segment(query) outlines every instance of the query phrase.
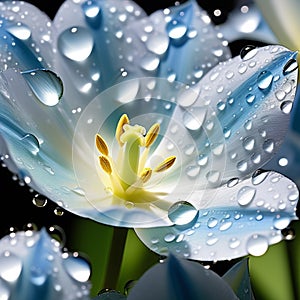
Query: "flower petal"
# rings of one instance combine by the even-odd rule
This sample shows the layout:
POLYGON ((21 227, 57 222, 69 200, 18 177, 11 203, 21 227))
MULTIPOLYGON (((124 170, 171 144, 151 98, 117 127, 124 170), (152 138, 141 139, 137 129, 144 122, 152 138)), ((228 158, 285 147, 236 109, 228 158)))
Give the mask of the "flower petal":
POLYGON ((44 299, 45 293, 47 293, 47 300, 52 300, 56 299, 69 300, 76 298, 80 295, 80 299, 90 299, 89 294, 90 286, 89 279, 91 270, 89 265, 83 258, 74 256, 66 252, 62 255, 60 243, 49 236, 44 228, 40 232, 30 231, 22 231, 10 234, 0 240, 0 290, 2 299, 12 299, 16 300, 27 299, 37 300, 44 299))
MULTIPOLYGON (((178 223, 171 227, 166 227, 147 229, 135 229, 138 236, 151 250, 163 255, 174 252, 181 256, 193 259, 210 261, 232 259, 250 254, 256 256, 264 254, 267 250, 269 245, 276 243, 282 240, 281 230, 287 227, 291 221, 298 219, 295 214, 299 193, 294 183, 277 173, 271 171, 259 174, 251 179, 245 180, 239 183, 233 181, 228 184, 217 189, 207 190, 202 195, 194 193, 189 201, 196 207, 201 207, 198 216, 188 223, 178 223)), ((177 219, 180 220, 185 217, 186 210, 179 208, 177 210, 177 219)))
POLYGON ((249 259, 247 258, 243 258, 242 260, 237 263, 226 272, 222 277, 232 288, 236 294, 239 298, 239 299, 248 300, 254 300, 254 296, 252 291, 249 270, 249 259))
POLYGON ((213 300, 222 299, 238 299, 226 281, 210 270, 205 269, 202 265, 196 262, 186 260, 178 257, 172 254, 162 263, 157 264, 144 273, 131 290, 128 296, 127 300, 136 300, 143 299, 147 300, 154 299, 175 300, 186 299, 192 300, 201 299, 209 299, 213 300))
POLYGON ((0 48, 1 58, 0 65, 2 70, 9 68, 16 68, 22 71, 30 69, 41 68, 48 68, 53 65, 52 38, 52 29, 49 17, 43 12, 31 4, 21 1, 3 1, 0 3, 1 19, 0 35, 2 40, 0 48))

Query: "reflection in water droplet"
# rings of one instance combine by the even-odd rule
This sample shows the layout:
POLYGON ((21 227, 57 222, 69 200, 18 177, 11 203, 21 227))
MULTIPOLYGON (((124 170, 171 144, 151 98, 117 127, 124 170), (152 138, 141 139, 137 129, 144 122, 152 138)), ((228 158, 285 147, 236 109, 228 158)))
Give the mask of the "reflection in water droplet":
POLYGON ((90 55, 93 49, 94 43, 93 38, 91 34, 87 29, 80 27, 72 27, 62 32, 58 38, 58 43, 57 41, 59 51, 66 57, 72 60, 77 62, 81 62, 87 59, 90 55))
POLYGON ((250 255, 256 256, 260 256, 264 254, 267 251, 268 247, 268 242, 267 238, 261 235, 258 235, 256 234, 254 235, 248 239, 246 246, 247 250, 250 255))
POLYGON ((239 204, 239 205, 244 206, 249 205, 252 201, 254 198, 256 193, 256 189, 252 187, 248 186, 243 186, 238 192, 237 196, 237 200, 239 204))
POLYGON ((176 225, 186 225, 196 220, 198 215, 198 211, 193 205, 188 202, 184 201, 179 201, 171 206, 168 211, 168 216, 171 221, 176 225))
POLYGON ((22 24, 18 23, 18 25, 12 26, 8 28, 7 29, 8 32, 17 38, 21 40, 28 40, 31 36, 31 31, 29 27, 24 24, 22 24))
POLYGON ((194 130, 198 130, 202 127, 206 114, 207 110, 203 107, 194 108, 192 112, 186 111, 184 113, 183 118, 183 122, 187 129, 194 131, 194 130))
POLYGON ((293 59, 290 59, 286 64, 283 69, 283 75, 286 75, 294 71, 298 68, 297 60, 293 59))
POLYGON ((79 282, 86 282, 89 280, 91 272, 90 266, 88 262, 84 259, 82 257, 74 256, 69 256, 63 260, 63 265, 67 273, 74 279, 79 282))
POLYGON ((262 90, 267 90, 271 85, 273 80, 273 76, 271 72, 269 71, 262 71, 258 76, 257 81, 258 87, 262 90))
POLYGON ((52 106, 57 105, 63 94, 63 84, 60 78, 53 72, 49 70, 43 69, 37 69, 35 70, 31 70, 25 71, 21 73, 24 77, 29 86, 34 94, 40 102, 48 106, 52 106))
POLYGON ((167 24, 167 30, 168 34, 171 39, 176 40, 183 38, 187 32, 187 28, 185 24, 182 22, 177 20, 173 20, 167 24))
POLYGON ((22 141, 25 146, 31 153, 35 155, 39 152, 40 146, 38 139, 32 134, 29 133, 27 134, 21 138, 22 141))
POLYGON ((252 45, 248 45, 246 46, 242 49, 240 53, 240 57, 244 60, 248 60, 254 57, 257 53, 257 51, 256 46, 252 45))
POLYGON ((47 198, 46 198, 42 196, 37 194, 38 195, 35 195, 32 201, 35 206, 38 207, 45 207, 47 203, 47 198))
POLYGON ((281 234, 282 234, 285 240, 293 240, 295 237, 295 230, 292 228, 288 228, 290 227, 286 228, 282 230, 281 229, 281 234))

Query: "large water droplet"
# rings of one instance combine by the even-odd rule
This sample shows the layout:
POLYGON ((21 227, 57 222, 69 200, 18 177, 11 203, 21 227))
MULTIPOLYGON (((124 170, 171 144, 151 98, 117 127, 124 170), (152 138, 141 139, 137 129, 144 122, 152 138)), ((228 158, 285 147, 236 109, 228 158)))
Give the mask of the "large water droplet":
POLYGON ((8 252, 4 252, 0 257, 0 278, 1 278, 8 282, 15 282, 19 277, 21 273, 22 269, 22 263, 21 259, 17 256, 13 254, 8 252))
POLYGON ((86 282, 89 280, 91 272, 90 266, 88 262, 84 259, 80 257, 73 256, 69 256, 63 260, 63 265, 67 273, 74 279, 79 282, 86 282))
POLYGON ((286 64, 283 69, 283 75, 286 75, 294 71, 298 68, 297 60, 293 59, 290 59, 286 64))
POLYGON ((246 245, 248 253, 251 255, 256 256, 260 256, 264 254, 267 251, 268 247, 268 242, 267 238, 261 235, 258 235, 256 234, 251 237, 248 240, 246 245))
POLYGON ((29 27, 23 24, 17 24, 19 25, 12 26, 8 28, 7 29, 8 32, 17 38, 21 40, 28 40, 31 36, 31 31, 29 27))
POLYGON ((254 57, 257 53, 257 51, 256 46, 252 45, 248 45, 244 47, 240 52, 240 57, 244 60, 248 60, 254 57))
POLYGON ((72 60, 77 62, 81 62, 87 59, 90 55, 93 49, 94 43, 93 38, 91 34, 87 29, 80 27, 72 27, 62 32, 58 39, 58 48, 61 53, 66 57, 72 60))
POLYGON ((178 20, 173 20, 167 24, 167 30, 168 34, 171 39, 176 40, 183 38, 187 32, 187 28, 185 24, 182 22, 178 20))
POLYGON ((169 40, 167 36, 163 34, 159 33, 151 35, 150 35, 147 41, 146 42, 146 46, 148 49, 150 51, 158 55, 160 55, 164 54, 167 50, 169 46, 169 40))
POLYGON ((198 215, 198 211, 193 205, 188 202, 184 201, 179 201, 171 206, 168 211, 168 216, 171 221, 176 225, 185 225, 190 224, 190 223, 195 221, 198 215))
POLYGON ((275 216, 273 220, 273 224, 275 228, 281 230, 285 228, 289 225, 290 221, 290 218, 286 216, 276 215, 278 216, 275 216))
POLYGON ((32 70, 21 72, 32 91, 39 101, 48 106, 52 106, 57 105, 63 94, 63 84, 60 78, 53 72, 49 70, 43 69, 35 69, 37 70, 32 70))
POLYGON ((180 92, 177 98, 177 101, 180 106, 185 107, 191 106, 191 105, 195 103, 199 94, 199 93, 196 89, 187 87, 185 89, 180 92))
POLYGON ((273 80, 273 76, 271 72, 264 70, 266 71, 262 71, 258 76, 257 81, 258 86, 261 90, 265 90, 269 89, 271 85, 273 80))
POLYGON ((252 187, 248 186, 243 186, 238 192, 237 196, 237 200, 239 204, 239 205, 244 206, 249 205, 252 201, 254 198, 256 193, 256 189, 252 187))

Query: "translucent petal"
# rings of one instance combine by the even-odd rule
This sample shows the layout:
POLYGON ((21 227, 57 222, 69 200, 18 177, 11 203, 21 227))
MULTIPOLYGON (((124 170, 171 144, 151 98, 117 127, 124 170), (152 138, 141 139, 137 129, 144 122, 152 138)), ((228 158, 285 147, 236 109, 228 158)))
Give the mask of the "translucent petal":
POLYGON ((233 42, 237 40, 252 40, 266 43, 267 44, 280 44, 277 38, 264 18, 264 16, 259 8, 253 0, 245 0, 243 1, 239 1, 235 8, 228 14, 227 19, 225 23, 219 25, 219 30, 223 35, 229 42, 233 42))
POLYGON ((249 258, 243 258, 242 260, 237 263, 226 272, 222 277, 226 282, 228 282, 236 294, 239 298, 239 299, 248 300, 254 300, 254 296, 252 291, 249 270, 249 258))
POLYGON ((89 299, 90 285, 89 279, 91 270, 89 264, 83 258, 74 256, 70 253, 66 252, 62 254, 60 242, 50 237, 44 228, 40 232, 30 231, 23 231, 11 233, 0 240, 0 291, 3 299, 12 299, 16 300, 27 299, 37 300, 42 299, 52 300, 56 299, 69 300, 80 297, 80 299, 89 299), (45 293, 48 295, 45 299, 45 293))
POLYGON ((66 101, 70 102, 70 106, 75 109, 78 107, 82 108, 100 92, 118 82, 135 77, 140 77, 145 76, 135 60, 139 55, 141 46, 141 42, 132 36, 131 30, 127 29, 128 25, 136 20, 146 16, 145 12, 134 1, 107 1, 93 0, 91 1, 65 1, 58 11, 53 22, 53 26, 55 29, 55 47, 57 48, 56 61, 54 69, 64 80, 66 101))
POLYGON ((131 290, 128 296, 127 300, 134 300, 143 299, 147 300, 154 299, 175 300, 186 299, 194 300, 201 299, 210 299, 214 300, 221 299, 238 299, 226 281, 210 270, 205 269, 202 265, 196 262, 190 261, 180 258, 175 255, 170 255, 164 262, 157 264, 144 273, 131 290))
POLYGON ((50 20, 47 15, 31 4, 21 1, 1 1, 0 5, 1 19, 0 33, 1 39, 0 47, 1 59, 0 65, 2 70, 9 68, 16 68, 22 71, 29 69, 40 68, 48 68, 53 66, 53 51, 52 28, 50 20))
POLYGON ((204 74, 219 62, 230 58, 231 54, 226 42, 213 25, 207 13, 200 8, 196 1, 188 1, 181 5, 171 7, 167 9, 154 12, 148 17, 133 23, 129 25, 129 30, 141 40, 145 47, 140 55, 138 64, 146 71, 146 75, 167 78, 170 82, 175 81, 185 83, 191 85, 200 80, 204 74), (185 62, 179 65, 178 61, 185 62))
MULTIPOLYGON (((234 177, 242 178, 246 177, 269 160, 276 152, 281 144, 288 128, 291 110, 295 94, 297 78, 297 72, 296 53, 290 51, 283 47, 274 45, 260 48, 252 49, 245 53, 232 59, 220 64, 207 73, 201 81, 195 85, 195 99, 184 106, 181 123, 186 126, 192 136, 197 147, 196 151, 200 160, 200 171, 197 179, 201 183, 208 183, 216 186, 234 177), (289 72, 284 71, 293 64, 295 68, 289 72), (218 174, 214 180, 209 180, 212 175, 218 174), (205 158, 205 165, 202 158, 205 158)), ((181 120, 177 116, 176 123, 181 120)), ((171 135, 166 131, 167 136, 171 135)))
POLYGON ((265 253, 270 245, 282 240, 281 230, 287 227, 291 221, 297 219, 295 212, 299 195, 298 191, 294 183, 280 174, 271 171, 258 174, 252 178, 238 183, 229 182, 229 184, 216 189, 206 190, 203 195, 194 193, 190 202, 200 210, 198 216, 190 224, 148 229, 136 229, 137 236, 154 252, 164 255, 174 252, 186 258, 210 261, 230 259, 247 255, 259 256, 265 253))

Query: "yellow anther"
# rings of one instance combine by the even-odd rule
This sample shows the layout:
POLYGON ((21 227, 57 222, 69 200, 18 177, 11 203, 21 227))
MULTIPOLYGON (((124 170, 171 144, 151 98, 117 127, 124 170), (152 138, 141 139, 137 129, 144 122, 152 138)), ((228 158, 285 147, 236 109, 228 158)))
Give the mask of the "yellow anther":
POLYGON ((129 119, 127 115, 125 114, 123 114, 120 118, 118 123, 117 126, 115 134, 117 140, 120 146, 122 147, 124 144, 121 140, 120 138, 121 136, 124 132, 123 126, 126 124, 129 124, 129 119))
POLYGON ((101 154, 106 155, 104 156, 108 156, 109 152, 109 149, 106 142, 105 141, 98 133, 96 136, 96 144, 97 148, 101 154))
POLYGON ((140 178, 144 184, 145 183, 151 178, 152 173, 152 169, 150 168, 145 168, 141 174, 140 178))
POLYGON ((156 172, 162 172, 167 170, 174 164, 176 157, 174 156, 170 156, 157 166, 154 170, 156 172))
POLYGON ((112 168, 110 163, 108 159, 104 156, 99 156, 99 159, 100 165, 104 171, 108 174, 111 174, 112 172, 112 168))
POLYGON ((145 140, 145 147, 147 148, 151 146, 153 144, 157 137, 160 129, 160 125, 159 123, 155 123, 149 130, 146 135, 145 140))

